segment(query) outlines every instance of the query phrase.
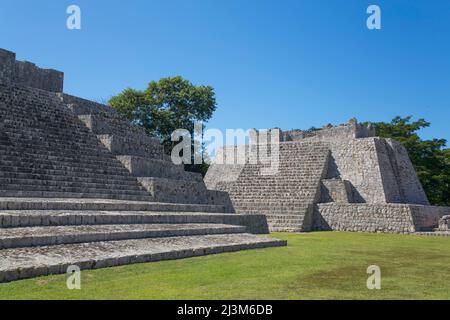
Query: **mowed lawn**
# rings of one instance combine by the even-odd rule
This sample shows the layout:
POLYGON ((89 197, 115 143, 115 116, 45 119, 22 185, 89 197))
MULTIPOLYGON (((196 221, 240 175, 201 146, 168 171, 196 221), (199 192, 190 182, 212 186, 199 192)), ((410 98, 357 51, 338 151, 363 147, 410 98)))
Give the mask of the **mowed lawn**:
POLYGON ((50 276, 4 284, 0 284, 0 299, 450 299, 450 238, 403 235, 328 232, 317 232, 304 234, 277 233, 272 236, 288 240, 288 247, 253 250, 185 259, 133 265, 105 269, 82 271, 82 290, 67 290, 65 275, 50 276), (381 269, 381 290, 368 290, 366 284, 368 276, 366 272, 369 265, 378 265, 381 269))

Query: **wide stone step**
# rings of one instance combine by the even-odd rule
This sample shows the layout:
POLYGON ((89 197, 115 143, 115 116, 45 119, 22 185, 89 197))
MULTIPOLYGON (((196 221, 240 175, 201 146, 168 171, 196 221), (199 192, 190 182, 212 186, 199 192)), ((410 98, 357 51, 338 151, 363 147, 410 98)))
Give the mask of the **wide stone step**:
POLYGON ((301 228, 303 224, 304 219, 301 219, 301 220, 294 221, 296 220, 290 221, 283 221, 279 222, 269 221, 268 219, 269 227, 269 228, 280 227, 290 227, 294 226, 298 228, 301 228))
POLYGON ((315 199, 313 195, 309 196, 303 195, 305 196, 287 196, 283 194, 279 194, 278 197, 275 195, 258 195, 254 197, 242 197, 234 195, 232 199, 240 203, 244 204, 257 203, 262 205, 266 204, 270 204, 275 202, 285 201, 291 203, 300 203, 311 202, 315 199))
POLYGON ((132 179, 128 172, 118 169, 106 168, 106 169, 98 167, 99 168, 85 168, 81 167, 77 168, 66 166, 56 165, 50 165, 42 166, 37 163, 30 162, 26 163, 16 163, 7 165, 0 162, 0 171, 5 172, 14 172, 46 174, 78 175, 79 174, 84 175, 103 176, 105 177, 122 175, 128 179, 132 179))
POLYGON ((74 177, 89 178, 105 180, 105 179, 131 181, 135 184, 136 180, 132 177, 128 175, 121 175, 116 173, 95 173, 87 171, 83 172, 70 170, 50 169, 46 169, 31 167, 4 166, 3 166, 0 166, 0 176, 6 177, 11 174, 28 175, 38 175, 53 176, 73 178, 74 177))
POLYGON ((302 212, 308 208, 308 205, 303 205, 296 203, 282 203, 273 202, 269 203, 261 204, 257 203, 233 204, 236 209, 244 210, 246 209, 259 210, 268 211, 272 214, 293 214, 302 212))
MULTIPOLYGON (((20 106, 13 106, 4 116, 4 127, 8 134, 23 135, 23 133, 34 133, 39 131, 42 132, 44 131, 47 136, 57 138, 62 137, 71 138, 70 133, 75 130, 80 132, 80 137, 86 137, 88 130, 81 124, 77 118, 71 117, 67 114, 59 117, 53 117, 51 113, 59 112, 60 110, 40 110, 28 110, 32 113, 41 113, 37 116, 42 119, 31 119, 28 114, 14 112, 14 109, 20 106)), ((34 138, 34 136, 26 136, 30 138, 34 138)))
POLYGON ((141 185, 145 188, 154 199, 154 201, 162 202, 185 203, 212 204, 225 205, 232 206, 231 201, 228 194, 222 191, 210 190, 207 189, 203 181, 199 182, 195 181, 178 180, 152 177, 138 177, 137 179, 141 185))
POLYGON ((4 198, 6 197, 29 198, 69 198, 84 199, 82 198, 91 199, 114 199, 121 200, 144 201, 153 201, 153 198, 145 194, 139 195, 133 195, 124 193, 120 194, 116 192, 112 193, 96 193, 98 192, 90 193, 62 192, 50 191, 24 191, 19 189, 17 190, 0 190, 0 197, 4 198))
POLYGON ((92 184, 109 184, 127 186, 136 186, 136 180, 128 177, 120 176, 107 176, 107 178, 96 178, 89 175, 86 177, 74 176, 51 174, 38 174, 34 173, 12 172, 0 172, 0 179, 12 179, 39 180, 55 182, 71 183, 92 184))
POLYGON ((290 226, 270 226, 269 228, 270 232, 283 232, 296 233, 305 232, 303 229, 298 226, 294 225, 290 226))
POLYGON ((144 129, 141 127, 132 125, 129 120, 123 117, 118 116, 104 113, 106 114, 88 114, 78 115, 78 117, 86 126, 90 131, 97 135, 110 134, 112 135, 127 136, 136 140, 160 146, 160 141, 157 139, 146 134, 144 129))
POLYGON ((47 246, 54 245, 93 242, 121 240, 166 237, 188 236, 212 234, 221 234, 242 233, 246 232, 246 226, 241 226, 218 224, 121 224, 114 225, 91 225, 69 226, 36 227, 18 228, 0 229, 0 249, 4 249, 24 247, 47 246))
POLYGON ((278 221, 282 221, 289 220, 296 221, 300 219, 303 219, 305 214, 305 211, 301 211, 297 212, 293 212, 290 214, 266 214, 267 219, 269 220, 278 221))
POLYGON ((130 156, 123 155, 116 157, 129 171, 134 177, 148 177, 165 178, 179 180, 202 182, 203 180, 202 175, 198 173, 184 171, 183 165, 175 165, 171 162, 165 160, 148 158, 136 156, 130 156))
POLYGON ((96 225, 104 225, 127 224, 131 225, 146 224, 223 224, 245 226, 249 233, 261 234, 268 233, 268 228, 265 216, 261 214, 244 214, 222 213, 194 212, 184 212, 180 211, 176 212, 148 211, 98 211, 88 210, 84 211, 74 210, 7 210, 5 211, 0 211, 0 228, 17 228, 34 227, 96 225))
MULTIPOLYGON (((42 136, 40 130, 36 132, 22 132, 26 130, 25 128, 20 133, 16 134, 7 131, 8 138, 16 148, 16 150, 44 153, 52 155, 60 155, 64 152, 78 151, 84 154, 90 154, 97 156, 97 155, 106 154, 107 150, 104 149, 98 141, 91 139, 94 137, 84 137, 80 135, 78 131, 70 132, 69 137, 60 137, 57 139, 50 137, 46 134, 42 136), (33 135, 40 137, 29 139, 28 137, 33 135)), ((6 147, 10 149, 10 146, 6 147)))
POLYGON ((142 190, 137 183, 132 184, 124 183, 121 181, 112 181, 105 179, 103 182, 99 183, 86 182, 72 181, 50 180, 46 179, 26 179, 8 178, 4 178, 0 177, 0 186, 8 184, 14 185, 27 186, 31 186, 54 187, 59 188, 62 190, 66 188, 74 188, 86 190, 90 189, 93 190, 142 190))
POLYGON ((8 139, 12 144, 6 144, 1 146, 2 151, 7 152, 22 152, 27 155, 40 154, 57 157, 60 156, 67 156, 76 151, 82 156, 95 160, 96 158, 103 157, 108 154, 108 151, 100 145, 97 140, 95 145, 89 142, 74 144, 67 142, 66 146, 62 140, 61 143, 49 143, 45 144, 41 141, 29 141, 22 139, 8 139))
POLYGON ((116 196, 141 196, 145 198, 145 200, 154 201, 153 197, 149 196, 146 192, 138 189, 115 189, 95 188, 73 187, 53 186, 37 185, 29 184, 31 185, 17 184, 5 184, 0 186, 0 193, 19 192, 25 194, 28 192, 42 192, 49 193, 49 197, 50 196, 61 194, 71 194, 90 195, 91 198, 96 196, 96 195, 111 196, 114 198, 116 196))
POLYGON ((0 160, 2 167, 22 167, 37 168, 53 170, 59 170, 81 172, 89 172, 99 174, 103 173, 118 174, 129 175, 128 171, 122 166, 118 163, 114 163, 114 161, 95 164, 86 164, 81 160, 78 162, 71 162, 73 163, 66 162, 50 161, 42 162, 38 160, 26 160, 19 157, 16 161, 8 160, 0 160))
POLYGON ((183 258, 249 249, 283 246, 287 245, 286 241, 244 233, 242 234, 208 235, 142 239, 59 245, 27 248, 20 248, 0 250, 0 282, 5 282, 52 274, 66 273, 69 266, 75 265, 82 269, 94 269, 129 264, 183 258))
POLYGON ((144 211, 199 212, 221 213, 230 212, 228 206, 218 205, 182 204, 139 201, 128 201, 113 199, 98 199, 92 198, 88 199, 78 198, 70 198, 66 197, 60 198, 55 197, 51 198, 46 198, 32 197, 28 198, 24 197, 18 198, 14 196, 8 197, 0 197, 0 210, 97 210, 120 211, 144 211))
POLYGON ((130 155, 144 157, 149 158, 164 159, 164 149, 162 145, 158 144, 139 141, 129 137, 123 137, 116 135, 99 135, 97 136, 100 141, 112 154, 117 155, 130 155))
POLYGON ((75 159, 82 159, 87 162, 96 163, 104 161, 110 161, 114 159, 107 151, 99 145, 95 148, 90 148, 87 150, 77 149, 78 153, 74 154, 70 149, 56 149, 40 148, 35 145, 29 147, 18 145, 0 145, 0 149, 2 152, 2 156, 9 157, 14 161, 14 158, 37 159, 43 161, 51 159, 51 160, 64 161, 72 161, 75 159))
MULTIPOLYGON (((49 114, 51 111, 37 115, 42 119, 33 119, 30 121, 26 119, 27 115, 16 113, 12 110, 9 110, 5 116, 4 127, 6 132, 13 137, 22 136, 28 139, 36 139, 36 135, 28 135, 38 132, 44 134, 50 138, 58 140, 65 138, 69 140, 73 140, 73 138, 70 134, 75 131, 79 132, 78 136, 92 141, 92 135, 90 135, 88 130, 79 119, 71 115, 67 114, 57 118, 53 117, 49 114)), ((54 110, 54 112, 59 112, 62 110, 54 110)), ((35 110, 30 110, 32 114, 35 110)))
POLYGON ((81 156, 77 155, 73 155, 70 157, 60 157, 44 155, 30 155, 32 156, 16 155, 4 154, 0 156, 0 161, 3 163, 11 163, 22 162, 27 163, 32 162, 41 165, 54 165, 56 162, 57 164, 72 167, 85 168, 89 168, 108 167, 123 170, 123 166, 113 158, 100 158, 95 160, 87 159, 81 156))

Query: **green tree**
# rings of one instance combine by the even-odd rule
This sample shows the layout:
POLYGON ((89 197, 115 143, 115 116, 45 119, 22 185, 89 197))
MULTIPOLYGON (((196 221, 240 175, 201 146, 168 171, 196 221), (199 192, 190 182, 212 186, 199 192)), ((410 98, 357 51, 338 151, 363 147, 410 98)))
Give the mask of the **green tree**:
MULTIPOLYGON (((142 91, 129 88, 118 95, 113 97, 109 100, 109 104, 119 112, 125 116, 135 124, 143 127, 149 135, 159 138, 165 148, 165 152, 169 155, 176 142, 171 142, 171 134, 177 129, 187 129, 193 137, 194 127, 194 122, 199 121, 206 122, 212 117, 213 113, 216 109, 216 102, 214 89, 210 86, 195 86, 189 81, 179 76, 173 77, 163 78, 158 81, 151 81, 146 89, 142 91)), ((187 166, 188 170, 205 173, 208 167, 204 165, 191 165, 187 166)))
POLYGON ((382 122, 371 123, 375 126, 378 136, 385 138, 392 138, 403 144, 407 150, 420 180, 431 203, 435 205, 450 205, 450 149, 446 148, 446 140, 442 139, 422 140, 417 133, 422 128, 430 127, 430 123, 423 119, 419 119, 413 122, 411 116, 403 117, 396 116, 390 123, 382 122))

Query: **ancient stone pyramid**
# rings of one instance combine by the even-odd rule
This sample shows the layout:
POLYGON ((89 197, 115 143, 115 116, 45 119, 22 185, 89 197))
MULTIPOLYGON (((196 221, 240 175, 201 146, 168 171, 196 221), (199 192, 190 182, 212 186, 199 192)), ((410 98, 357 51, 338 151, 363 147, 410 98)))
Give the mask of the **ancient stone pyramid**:
POLYGON ((450 208, 430 206, 405 148, 396 141, 375 137, 375 131, 371 126, 361 125, 353 118, 349 123, 334 127, 329 125, 320 130, 283 132, 273 128, 269 135, 276 133, 279 138, 273 145, 279 149, 278 170, 274 175, 261 175, 261 169, 269 165, 260 161, 249 161, 252 148, 260 147, 259 133, 254 134, 251 145, 245 148, 227 147, 221 148, 217 154, 216 161, 209 169, 205 179, 208 188, 229 192, 235 210, 239 213, 264 213, 268 220, 271 231, 296 231, 329 230, 409 233, 437 229, 439 217, 450 214, 450 208), (234 158, 238 160, 244 157, 245 161, 222 161, 237 154, 237 149, 245 150, 245 154, 234 158))
POLYGON ((227 193, 207 189, 200 175, 183 171, 183 167, 174 165, 164 153, 158 141, 152 138, 120 116, 110 107, 62 93, 63 85, 63 74, 57 71, 40 69, 32 63, 16 61, 14 53, 0 49, 0 282, 56 273, 65 273, 69 265, 77 265, 83 269, 179 258, 246 249, 285 245, 285 241, 254 235, 268 232, 266 217, 260 214, 235 214, 227 193))

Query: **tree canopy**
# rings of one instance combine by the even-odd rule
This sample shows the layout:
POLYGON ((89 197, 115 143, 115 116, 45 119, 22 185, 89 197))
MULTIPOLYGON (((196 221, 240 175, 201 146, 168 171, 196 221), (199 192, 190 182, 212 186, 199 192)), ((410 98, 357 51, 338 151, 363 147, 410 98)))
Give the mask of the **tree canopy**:
MULTIPOLYGON (((119 112, 125 116, 135 124, 143 127, 149 135, 159 138, 165 148, 166 153, 169 155, 175 143, 171 141, 171 134, 177 129, 187 129, 193 137, 194 127, 194 122, 198 121, 205 122, 211 118, 216 108, 216 102, 214 89, 210 86, 195 86, 189 81, 180 76, 163 78, 158 81, 151 81, 146 89, 142 91, 129 88, 109 100, 109 104, 119 112)), ((193 171, 206 172, 207 166, 203 165, 188 165, 187 169, 193 171)))
POLYGON ((423 119, 419 119, 413 122, 411 115, 403 118, 398 116, 388 123, 384 122, 378 122, 372 123, 375 127, 378 136, 385 138, 392 138, 403 144, 407 150, 418 175, 431 204, 450 206, 450 149, 446 148, 446 139, 439 139, 425 140, 421 139, 417 133, 420 129, 429 127, 430 123, 423 119))
POLYGON ((216 109, 216 102, 214 89, 210 86, 195 86, 189 81, 184 79, 180 76, 163 78, 158 81, 151 81, 146 89, 142 91, 129 88, 125 90, 117 96, 113 96, 109 101, 110 105, 125 116, 134 123, 145 128, 146 132, 151 135, 160 138, 162 142, 167 148, 168 153, 171 149, 171 133, 177 129, 185 129, 193 132, 195 120, 204 122, 209 120, 216 109))

